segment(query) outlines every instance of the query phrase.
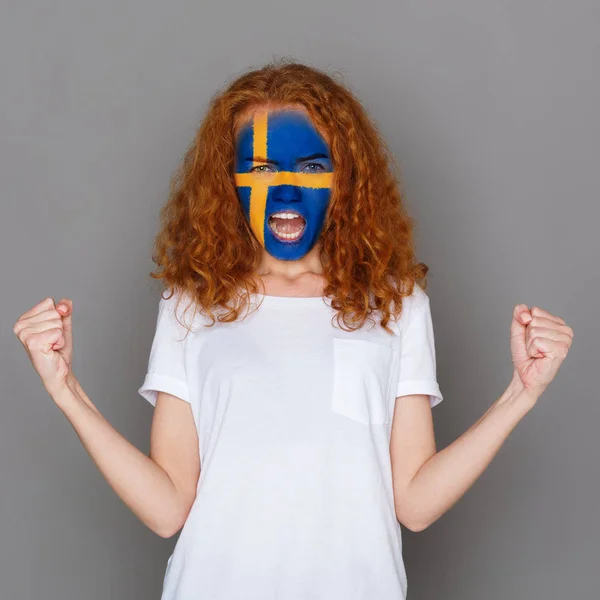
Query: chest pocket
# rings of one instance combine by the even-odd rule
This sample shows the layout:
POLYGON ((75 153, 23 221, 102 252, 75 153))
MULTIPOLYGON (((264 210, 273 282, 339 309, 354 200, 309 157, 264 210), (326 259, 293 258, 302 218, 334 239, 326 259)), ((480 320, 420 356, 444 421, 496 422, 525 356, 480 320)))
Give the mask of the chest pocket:
POLYGON ((369 341, 344 338, 333 338, 333 370, 332 411, 364 424, 384 424, 389 422, 390 400, 392 379, 394 350, 387 346, 369 341))

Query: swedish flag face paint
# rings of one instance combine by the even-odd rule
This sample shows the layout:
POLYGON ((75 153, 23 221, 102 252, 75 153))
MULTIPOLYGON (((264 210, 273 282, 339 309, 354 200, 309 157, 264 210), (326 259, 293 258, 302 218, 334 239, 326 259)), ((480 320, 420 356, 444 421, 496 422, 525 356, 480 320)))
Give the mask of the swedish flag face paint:
POLYGON ((304 111, 292 109, 256 111, 248 122, 241 127, 236 142, 235 181, 240 202, 254 234, 263 247, 274 257, 281 260, 296 260, 302 258, 314 245, 321 233, 331 194, 333 171, 329 147, 304 111))

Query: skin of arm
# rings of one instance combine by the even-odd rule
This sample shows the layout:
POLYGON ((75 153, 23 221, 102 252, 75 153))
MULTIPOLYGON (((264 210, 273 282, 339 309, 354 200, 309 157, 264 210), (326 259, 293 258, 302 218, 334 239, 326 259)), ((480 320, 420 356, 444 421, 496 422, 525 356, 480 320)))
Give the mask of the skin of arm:
POLYGON ((163 392, 158 392, 156 405, 154 409, 151 432, 150 455, 146 455, 118 433, 101 414, 83 390, 75 377, 71 377, 67 385, 52 398, 69 421, 89 455, 109 484, 129 509, 149 528, 162 537, 167 538, 179 531, 186 519, 195 497, 200 468, 197 434, 190 405, 179 398, 163 392))
POLYGON ((422 531, 444 514, 461 498, 488 466, 519 421, 527 414, 534 404, 529 397, 521 394, 522 386, 517 375, 505 391, 489 408, 482 417, 457 439, 441 451, 436 452, 432 413, 428 396, 423 394, 403 396, 397 399, 394 413, 390 449, 391 454, 396 514, 399 521, 412 531, 422 531))
POLYGON ((515 426, 535 405, 543 392, 555 376, 570 348, 574 337, 572 328, 562 319, 537 306, 530 310, 523 303, 514 306, 510 332, 511 353, 514 367, 512 380, 506 390, 466 432, 440 452, 436 452, 431 410, 428 396, 421 394, 403 396, 396 399, 390 445, 395 507, 398 520, 412 531, 422 531, 452 507, 473 484, 490 463, 515 426))

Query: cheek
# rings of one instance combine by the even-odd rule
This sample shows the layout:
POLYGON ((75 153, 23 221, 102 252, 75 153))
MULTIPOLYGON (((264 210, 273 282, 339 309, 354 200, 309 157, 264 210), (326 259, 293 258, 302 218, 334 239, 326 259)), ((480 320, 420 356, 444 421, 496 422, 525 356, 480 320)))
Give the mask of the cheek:
POLYGON ((247 187, 236 187, 236 194, 244 214, 247 219, 249 218, 250 198, 250 189, 247 187))
POLYGON ((320 215, 326 212, 331 199, 331 189, 312 189, 305 191, 305 197, 306 205, 310 213, 316 215, 320 215))

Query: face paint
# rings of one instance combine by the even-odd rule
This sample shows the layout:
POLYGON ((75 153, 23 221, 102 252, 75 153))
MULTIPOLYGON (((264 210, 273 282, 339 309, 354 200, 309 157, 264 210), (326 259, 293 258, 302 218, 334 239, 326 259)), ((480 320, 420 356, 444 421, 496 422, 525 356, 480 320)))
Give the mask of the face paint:
POLYGON ((236 144, 235 182, 239 199, 246 217, 255 236, 268 253, 280 260, 297 260, 304 256, 314 245, 321 233, 330 199, 333 174, 332 163, 328 145, 316 129, 307 114, 299 110, 286 109, 273 111, 256 111, 250 121, 240 129, 236 144))

